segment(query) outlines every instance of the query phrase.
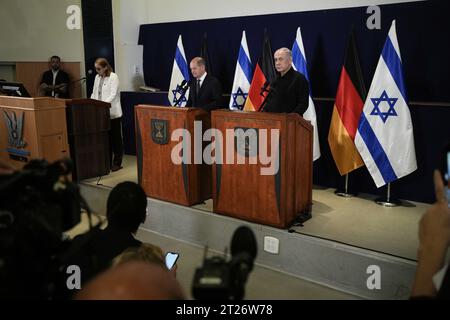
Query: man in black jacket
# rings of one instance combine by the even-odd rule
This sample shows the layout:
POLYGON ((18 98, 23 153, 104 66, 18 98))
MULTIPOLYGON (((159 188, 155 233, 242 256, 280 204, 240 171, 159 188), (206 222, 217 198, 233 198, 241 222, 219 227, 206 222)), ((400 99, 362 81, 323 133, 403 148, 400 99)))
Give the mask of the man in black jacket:
POLYGON ((103 230, 96 228, 87 233, 80 235, 75 238, 64 262, 70 265, 78 265, 82 271, 82 277, 81 282, 84 283, 99 273, 110 267, 114 258, 130 247, 139 247, 142 243, 134 237, 139 227, 145 220, 147 216, 147 198, 143 189, 137 184, 133 182, 122 182, 111 190, 107 202, 107 216, 108 226, 103 230))
POLYGON ((194 78, 190 81, 189 88, 190 89, 188 101, 186 107, 197 107, 209 111, 220 108, 222 103, 222 90, 221 85, 217 78, 207 74, 205 67, 205 60, 200 57, 196 57, 191 61, 190 66, 191 72, 194 78))
POLYGON ((277 77, 270 85, 268 96, 266 100, 266 105, 262 107, 262 110, 266 112, 285 113, 297 113, 302 116, 305 111, 307 110, 309 101, 309 87, 308 82, 304 75, 294 70, 292 66, 292 52, 287 48, 281 48, 274 53, 275 63, 275 67, 278 73, 277 77))
POLYGON ((41 95, 58 98, 69 98, 69 92, 68 88, 69 84, 69 77, 67 73, 60 69, 60 65, 61 61, 60 57, 56 56, 52 56, 50 60, 51 69, 45 72, 42 77, 40 87, 41 95))

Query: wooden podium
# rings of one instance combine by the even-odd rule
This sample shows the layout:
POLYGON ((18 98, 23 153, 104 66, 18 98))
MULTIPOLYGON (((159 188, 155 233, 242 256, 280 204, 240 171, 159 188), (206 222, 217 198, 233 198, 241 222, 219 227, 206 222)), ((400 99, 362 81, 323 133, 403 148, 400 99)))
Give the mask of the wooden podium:
POLYGON ((74 177, 77 181, 109 174, 111 165, 110 160, 109 138, 110 122, 110 113, 109 115, 110 104, 101 101, 90 99, 75 99, 71 100, 66 100, 66 110, 68 135, 71 153, 71 157, 75 166, 73 171, 74 177))
MULTIPOLYGON (((179 108, 145 105, 137 105, 135 109, 136 137, 136 144, 139 182, 149 197, 188 206, 194 205, 211 198, 211 166, 204 164, 194 164, 194 121, 201 121, 203 130, 204 131, 210 128, 210 114, 203 110, 195 108, 179 108), (190 136, 183 137, 186 148, 190 142, 192 150, 189 163, 175 164, 172 160, 172 152, 181 141, 171 141, 172 133, 178 129, 185 129, 190 136)), ((201 140, 201 136, 196 138, 201 140)))
MULTIPOLYGON (((312 171, 313 129, 312 125, 297 114, 285 114, 250 112, 236 112, 221 110, 211 112, 212 127, 218 129, 225 138, 227 129, 234 131, 234 144, 223 143, 223 154, 224 162, 228 155, 233 155, 234 164, 213 164, 213 190, 214 212, 254 222, 281 228, 285 228, 293 222, 299 214, 310 213, 312 204, 312 171), (261 164, 259 156, 262 147, 266 154, 271 155, 273 149, 274 158, 278 163, 279 170, 272 175, 261 175, 261 169, 270 166, 261 164), (258 150, 252 152, 247 142, 243 144, 243 148, 237 149, 239 137, 243 132, 250 136, 257 131, 258 139, 258 150), (261 143, 261 129, 268 129, 267 140, 267 151, 261 143), (271 132, 274 128, 279 130, 279 143, 271 144, 271 132), (249 164, 252 157, 258 164, 249 164), (238 159, 245 160, 245 164, 238 164, 238 159)), ((241 141, 249 141, 242 134, 241 141)))
POLYGON ((51 163, 55 161, 69 156, 69 147, 68 143, 65 106, 65 101, 61 99, 45 98, 24 98, 4 96, 0 96, 0 160, 10 165, 17 170, 21 169, 30 159, 42 158, 51 163))

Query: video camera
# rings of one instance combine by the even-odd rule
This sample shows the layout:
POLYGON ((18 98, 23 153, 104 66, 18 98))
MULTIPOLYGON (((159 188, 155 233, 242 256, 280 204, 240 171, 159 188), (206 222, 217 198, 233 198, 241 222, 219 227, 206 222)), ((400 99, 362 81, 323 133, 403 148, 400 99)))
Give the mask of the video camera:
POLYGON ((207 247, 205 251, 203 266, 196 270, 193 283, 192 292, 195 299, 204 300, 243 300, 245 293, 245 286, 248 276, 253 268, 254 261, 257 255, 257 244, 253 231, 247 227, 241 226, 234 232, 231 243, 231 260, 227 261, 226 257, 216 256, 207 259, 207 247))
POLYGON ((31 160, 22 170, 9 175, 0 176, 0 284, 0 299, 23 298, 51 299, 56 285, 56 276, 58 272, 58 257, 66 249, 66 243, 63 239, 63 232, 69 230, 80 222, 82 199, 77 185, 71 182, 67 176, 71 172, 72 164, 70 160, 63 160, 50 164, 44 160, 31 160))

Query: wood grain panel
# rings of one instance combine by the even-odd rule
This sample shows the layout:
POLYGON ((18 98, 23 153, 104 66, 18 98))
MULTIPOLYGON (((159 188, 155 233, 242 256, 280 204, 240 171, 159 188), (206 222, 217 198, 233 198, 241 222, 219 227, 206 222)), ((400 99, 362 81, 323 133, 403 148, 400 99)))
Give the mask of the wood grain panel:
MULTIPOLYGON (((16 62, 16 81, 23 83, 25 87, 32 97, 39 97, 39 90, 40 82, 42 78, 42 74, 51 68, 48 62, 16 62)), ((61 62, 61 69, 68 73, 70 81, 75 81, 81 78, 80 73, 80 62, 61 62)), ((76 82, 69 86, 70 94, 70 98, 81 98, 82 94, 81 86, 82 86, 80 82, 76 82)))
POLYGON ((204 164, 193 164, 194 153, 191 154, 191 163, 178 165, 173 163, 171 156, 173 150, 180 142, 171 140, 172 133, 178 129, 186 129, 191 135, 185 139, 194 147, 194 121, 203 121, 203 131, 209 128, 209 113, 195 108, 174 108, 143 105, 135 106, 136 120, 138 124, 136 136, 140 136, 141 148, 138 152, 142 157, 140 181, 146 193, 150 197, 188 206, 199 203, 211 197, 211 167, 204 164), (165 120, 168 124, 168 144, 157 144, 152 140, 151 120, 165 120))
POLYGON ((0 159, 17 169, 21 169, 30 159, 45 159, 50 162, 66 157, 69 157, 70 153, 67 136, 67 131, 65 107, 65 100, 61 99, 45 98, 26 98, 8 97, 0 96, 0 159), (10 147, 8 141, 8 131, 5 119, 5 113, 11 117, 14 112, 17 117, 24 113, 23 136, 23 140, 27 144, 19 151, 29 153, 22 161, 11 158, 11 154, 5 150, 10 147))
MULTIPOLYGON (((260 169, 269 167, 259 161, 255 164, 250 164, 247 157, 247 164, 218 164, 213 164, 213 189, 214 211, 229 216, 282 228, 287 227, 300 213, 310 210, 312 201, 312 125, 296 114, 278 114, 249 112, 234 112, 222 110, 212 111, 212 127, 218 129, 225 137, 227 129, 245 128, 268 129, 268 155, 276 146, 270 144, 270 130, 278 129, 280 133, 278 158, 279 164, 279 170, 278 175, 262 175, 260 169)), ((233 148, 232 153, 235 160, 238 156, 234 143, 224 148, 225 154, 229 148, 233 148)))

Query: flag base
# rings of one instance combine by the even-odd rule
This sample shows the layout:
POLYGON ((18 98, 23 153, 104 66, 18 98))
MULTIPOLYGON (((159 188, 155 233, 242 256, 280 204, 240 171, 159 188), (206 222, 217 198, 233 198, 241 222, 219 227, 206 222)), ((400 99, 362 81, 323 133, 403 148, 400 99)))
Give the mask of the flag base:
POLYGON ((340 197, 347 198, 349 198, 347 199, 355 197, 358 194, 352 193, 351 193, 343 191, 336 190, 334 193, 336 193, 334 194, 340 197))
POLYGON ((375 200, 375 203, 381 206, 388 207, 396 207, 401 205, 401 203, 399 200, 393 199, 387 199, 386 197, 382 197, 375 200))

